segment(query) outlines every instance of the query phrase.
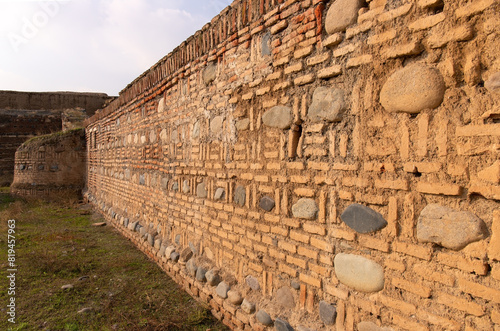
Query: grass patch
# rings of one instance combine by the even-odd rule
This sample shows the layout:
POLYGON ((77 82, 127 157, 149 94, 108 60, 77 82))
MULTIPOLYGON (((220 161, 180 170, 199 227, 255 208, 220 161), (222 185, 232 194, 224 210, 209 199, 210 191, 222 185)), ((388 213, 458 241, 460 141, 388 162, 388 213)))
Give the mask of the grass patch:
POLYGON ((18 267, 16 282, 16 325, 7 322, 6 308, 8 297, 7 291, 0 291, 1 312, 0 330, 210 330, 228 330, 214 318, 207 307, 201 305, 188 295, 155 264, 110 226, 102 227, 91 227, 92 223, 100 221, 97 216, 85 209, 33 201, 27 202, 13 199, 5 189, 0 189, 0 265, 0 286, 7 289, 7 220, 16 219, 16 263, 18 267), (60 289, 65 284, 72 284, 74 288, 67 290, 60 289), (88 312, 79 313, 83 308, 88 308, 88 312))

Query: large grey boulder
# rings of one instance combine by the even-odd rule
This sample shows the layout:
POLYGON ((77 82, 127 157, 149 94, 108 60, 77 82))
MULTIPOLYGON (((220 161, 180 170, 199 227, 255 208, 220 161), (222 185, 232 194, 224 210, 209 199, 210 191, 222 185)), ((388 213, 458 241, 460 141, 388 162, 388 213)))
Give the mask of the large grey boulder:
POLYGON ((344 91, 340 89, 323 87, 319 87, 314 91, 311 105, 310 105, 308 112, 308 117, 314 122, 320 121, 335 122, 341 121, 344 114, 347 109, 347 104, 344 91))
POLYGON ((330 7, 326 15, 325 24, 326 33, 331 34, 345 30, 350 25, 356 23, 358 12, 362 5, 363 1, 359 0, 336 0, 330 7))
POLYGON ((334 269, 338 280, 343 284, 356 290, 364 292, 376 292, 382 290, 384 286, 384 271, 382 266, 375 262, 362 256, 352 254, 338 253, 334 259, 334 269))

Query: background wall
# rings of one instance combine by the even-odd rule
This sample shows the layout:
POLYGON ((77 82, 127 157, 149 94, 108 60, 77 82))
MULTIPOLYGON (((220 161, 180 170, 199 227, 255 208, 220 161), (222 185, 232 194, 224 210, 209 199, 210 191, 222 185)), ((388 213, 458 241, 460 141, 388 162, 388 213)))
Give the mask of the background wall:
POLYGON ((86 159, 85 130, 81 128, 35 137, 27 141, 16 150, 14 180, 11 186, 11 193, 27 197, 70 198, 78 198, 85 184, 86 159))
POLYGON ((213 313, 234 329, 260 330, 273 323, 279 331, 292 326, 298 330, 377 330, 382 327, 411 330, 500 330, 500 163, 499 84, 500 79, 498 3, 492 0, 460 1, 419 0, 327 1, 300 1, 236 1, 209 24, 125 88, 114 102, 87 121, 88 175, 86 195, 124 235, 128 236, 193 295, 210 304, 213 313))
POLYGON ((0 91, 0 184, 7 187, 12 181, 14 170, 15 151, 26 140, 34 136, 47 134, 65 129, 81 126, 84 119, 93 115, 98 108, 102 107, 112 99, 105 94, 99 93, 53 92, 30 92, 0 91))

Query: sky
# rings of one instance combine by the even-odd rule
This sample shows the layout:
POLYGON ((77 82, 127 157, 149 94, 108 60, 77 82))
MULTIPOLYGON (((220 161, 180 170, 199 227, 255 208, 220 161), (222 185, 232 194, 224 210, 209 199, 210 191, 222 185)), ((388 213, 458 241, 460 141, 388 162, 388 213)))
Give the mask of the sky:
POLYGON ((0 0, 0 90, 102 92, 115 96, 132 81, 202 27, 232 2, 232 0, 56 0, 49 1, 32 0, 0 0))

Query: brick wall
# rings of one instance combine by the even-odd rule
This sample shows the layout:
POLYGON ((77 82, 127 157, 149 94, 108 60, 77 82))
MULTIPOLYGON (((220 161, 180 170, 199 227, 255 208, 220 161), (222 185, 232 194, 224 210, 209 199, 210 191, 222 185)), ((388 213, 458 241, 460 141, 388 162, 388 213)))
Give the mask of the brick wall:
POLYGON ((241 0, 236 1, 202 29, 125 88, 114 102, 87 121, 88 170, 86 195, 118 229, 154 259, 190 293, 209 304, 214 314, 234 329, 263 330, 268 316, 280 331, 291 325, 297 330, 381 330, 385 328, 413 330, 500 330, 500 163, 499 84, 500 79, 498 2, 491 0, 459 1, 420 0, 312 1, 241 0))
POLYGON ((85 183, 86 159, 86 145, 84 129, 80 128, 36 137, 29 140, 19 147, 16 152, 14 178, 10 193, 26 197, 45 198, 76 198, 80 196, 85 183))
POLYGON ((38 135, 43 135, 71 128, 81 127, 84 119, 92 115, 100 108, 113 99, 102 93, 54 92, 32 92, 0 91, 0 186, 8 186, 12 181, 14 170, 15 150, 24 142, 31 137, 38 135))

